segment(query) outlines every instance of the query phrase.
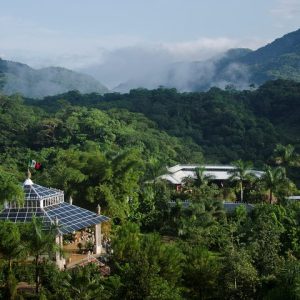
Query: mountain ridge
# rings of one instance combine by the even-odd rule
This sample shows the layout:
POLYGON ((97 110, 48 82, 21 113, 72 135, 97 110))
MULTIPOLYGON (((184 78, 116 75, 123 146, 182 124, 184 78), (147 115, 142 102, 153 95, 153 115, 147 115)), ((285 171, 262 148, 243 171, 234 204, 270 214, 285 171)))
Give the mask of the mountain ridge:
MULTIPOLYGON (((244 48, 232 48, 220 55, 204 61, 181 62, 171 64, 164 74, 149 74, 149 77, 160 77, 161 75, 162 80, 159 85, 169 88, 175 88, 181 91, 205 91, 214 86, 221 88, 225 88, 231 86, 237 89, 249 89, 249 86, 260 85, 269 80, 283 79, 300 81, 300 28, 298 30, 288 33, 268 44, 256 50, 252 50, 244 48)), ((144 86, 142 80, 135 78, 119 84, 114 90, 118 92, 128 92, 130 89, 142 87, 149 88, 156 88, 159 86, 144 86)))
POLYGON ((97 92, 95 93, 103 94, 110 91, 106 87, 91 76, 60 67, 50 67, 38 69, 32 68, 26 64, 12 61, 4 60, 0 58, 0 71, 1 77, 0 84, 0 88, 3 93, 9 95, 16 93, 19 93, 26 97, 33 98, 42 98, 48 96, 64 93, 73 90, 77 90, 82 93, 97 92))

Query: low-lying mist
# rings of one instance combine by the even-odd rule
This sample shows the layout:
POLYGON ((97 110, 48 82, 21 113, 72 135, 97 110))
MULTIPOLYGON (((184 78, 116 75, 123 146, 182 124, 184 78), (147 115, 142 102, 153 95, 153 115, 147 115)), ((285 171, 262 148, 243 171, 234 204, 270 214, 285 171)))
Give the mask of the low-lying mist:
POLYGON ((103 62, 100 64, 94 64, 80 69, 81 72, 87 73, 106 85, 111 89, 117 92, 127 92, 131 89, 140 87, 152 89, 162 86, 176 88, 180 91, 185 91, 206 90, 213 86, 223 88, 229 85, 233 85, 240 90, 249 86, 249 73, 246 66, 234 60, 251 50, 242 49, 226 51, 221 48, 209 49, 204 47, 202 50, 200 47, 198 53, 186 51, 181 53, 176 52, 165 47, 155 48, 127 47, 115 50, 103 56, 103 62))

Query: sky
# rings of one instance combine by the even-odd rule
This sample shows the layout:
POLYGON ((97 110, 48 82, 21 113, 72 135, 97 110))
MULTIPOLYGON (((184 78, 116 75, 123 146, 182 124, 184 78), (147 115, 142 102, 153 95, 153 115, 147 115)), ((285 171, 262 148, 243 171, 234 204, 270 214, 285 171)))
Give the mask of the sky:
POLYGON ((300 11, 300 0, 150 0, 53 0, 49 1, 33 0, 1 0, 0 5, 0 58, 22 62, 36 68, 51 66, 60 66, 76 70, 84 70, 96 74, 95 68, 100 66, 104 70, 99 78, 109 86, 113 86, 132 74, 121 74, 125 70, 131 67, 133 73, 143 68, 148 69, 158 65, 181 61, 203 60, 231 48, 244 47, 255 49, 287 33, 299 29, 300 11))

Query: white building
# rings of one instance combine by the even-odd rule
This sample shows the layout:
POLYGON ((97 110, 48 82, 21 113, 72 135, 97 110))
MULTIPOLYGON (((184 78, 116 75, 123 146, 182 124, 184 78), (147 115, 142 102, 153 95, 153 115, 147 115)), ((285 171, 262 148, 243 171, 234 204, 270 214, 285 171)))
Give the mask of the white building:
MULTIPOLYGON (((188 178, 196 179, 196 168, 204 168, 204 175, 208 177, 211 181, 222 184, 223 182, 228 180, 232 176, 232 172, 237 168, 230 165, 199 165, 201 164, 185 165, 179 164, 172 167, 167 168, 168 173, 160 176, 158 178, 165 180, 176 186, 177 190, 184 184, 184 180, 188 178)), ((251 170, 250 173, 254 176, 258 178, 262 176, 264 172, 255 170, 251 170)))

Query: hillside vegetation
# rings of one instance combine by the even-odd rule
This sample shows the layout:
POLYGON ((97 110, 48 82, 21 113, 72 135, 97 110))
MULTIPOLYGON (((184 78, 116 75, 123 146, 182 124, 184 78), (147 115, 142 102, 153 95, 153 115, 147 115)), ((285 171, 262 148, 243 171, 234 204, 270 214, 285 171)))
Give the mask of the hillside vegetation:
POLYGON ((17 93, 21 94, 26 97, 37 98, 41 98, 46 96, 58 94, 73 90, 77 90, 83 93, 95 92, 101 94, 108 92, 107 88, 92 77, 91 76, 75 72, 64 68, 56 67, 50 67, 36 70, 24 64, 0 59, 0 89, 4 94, 9 95, 17 93))
MULTIPOLYGON (((33 182, 65 190, 65 200, 72 196, 74 204, 93 210, 99 203, 103 214, 110 217, 110 222, 103 227, 103 234, 112 240, 105 261, 111 272, 109 276, 101 275, 99 267, 92 263, 63 271, 57 270, 48 254, 55 252, 55 232, 42 231, 39 218, 28 224, 0 221, 0 299, 85 299, 89 300, 120 299, 298 299, 300 283, 300 218, 300 202, 287 200, 287 196, 300 193, 293 182, 299 172, 299 102, 300 84, 289 81, 274 81, 265 84, 257 90, 240 92, 231 88, 226 91, 214 88, 205 93, 178 93, 175 89, 133 90, 129 94, 83 95, 75 91, 41 100, 23 99, 18 96, 0 96, 0 204, 24 196, 19 182, 24 181, 29 161, 33 159, 42 164, 42 170, 31 169, 33 182), (233 162, 236 167, 229 180, 219 185, 215 184, 197 168, 195 180, 188 178, 180 191, 156 177, 166 172, 165 166, 180 163, 206 163, 209 162, 233 162), (225 208, 224 201, 243 201, 251 204, 249 212, 243 204, 230 213, 225 208), (249 171, 252 166, 248 159, 265 170, 261 178, 254 178, 249 171), (24 291, 17 284, 22 282, 30 288, 24 291)), ((87 252, 91 245, 87 243, 77 247, 87 252)))
POLYGON ((191 140, 202 148, 207 161, 227 163, 238 159, 251 160, 260 165, 265 162, 272 152, 276 144, 280 143, 285 144, 291 143, 299 150, 300 144, 298 134, 300 127, 299 121, 300 113, 300 83, 289 81, 278 80, 266 83, 257 90, 249 91, 237 91, 233 89, 222 90, 217 88, 213 88, 207 92, 195 93, 179 93, 174 89, 161 88, 154 90, 138 89, 126 94, 108 94, 101 96, 93 94, 83 95, 73 92, 58 96, 46 98, 42 101, 28 102, 52 112, 59 108, 59 99, 63 99, 74 105, 98 108, 106 110, 115 109, 126 109, 133 112, 138 112, 143 114, 154 122, 159 129, 166 131, 170 135, 179 137, 187 141, 191 140))

